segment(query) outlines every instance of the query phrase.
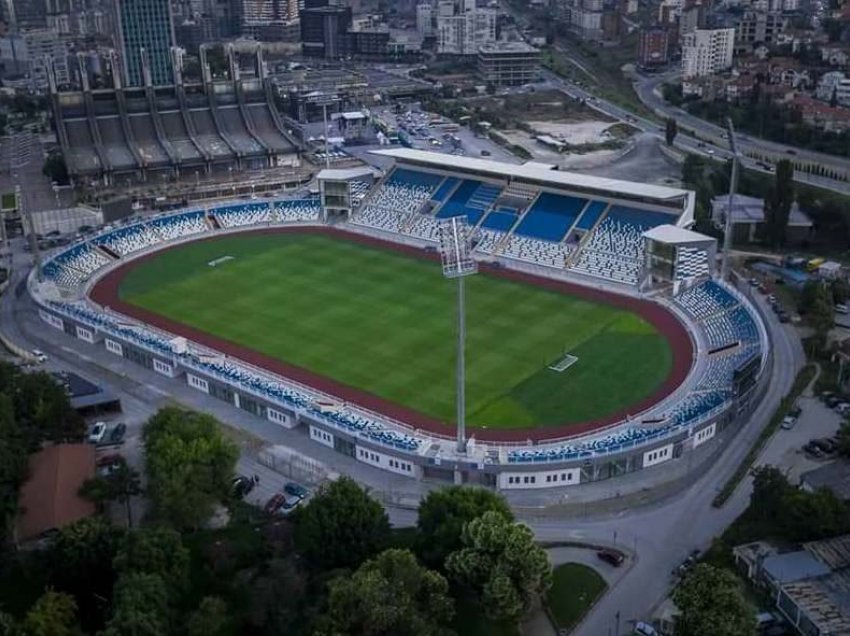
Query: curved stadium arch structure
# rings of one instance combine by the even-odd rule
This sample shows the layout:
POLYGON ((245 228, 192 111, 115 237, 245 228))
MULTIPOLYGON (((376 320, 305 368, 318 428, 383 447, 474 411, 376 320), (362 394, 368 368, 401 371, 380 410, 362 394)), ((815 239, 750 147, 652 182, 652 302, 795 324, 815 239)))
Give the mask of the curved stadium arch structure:
POLYGON ((531 167, 452 157, 414 151, 381 151, 395 159, 395 165, 374 187, 329 170, 322 174, 324 198, 236 202, 205 209, 187 209, 112 227, 47 257, 40 280, 33 272, 28 285, 43 320, 57 329, 282 426, 302 431, 315 441, 375 467, 415 478, 462 479, 503 489, 571 486, 658 466, 658 470, 697 449, 719 444, 760 401, 771 359, 769 342, 762 318, 742 292, 712 277, 713 248, 710 240, 685 230, 692 220, 693 194, 677 189, 597 179, 531 167), (181 246, 227 237, 301 233, 335 236, 434 260, 439 220, 464 214, 476 233, 475 254, 491 276, 554 290, 633 311, 666 336, 673 357, 668 374, 645 396, 589 420, 567 426, 475 429, 468 454, 458 455, 454 449, 452 428, 436 417, 316 373, 123 300, 119 289, 128 272, 181 246), (335 186, 349 197, 343 204, 326 196, 335 186), (674 236, 676 248, 660 250, 660 242, 674 236), (339 213, 330 224, 327 213, 330 208, 339 213))

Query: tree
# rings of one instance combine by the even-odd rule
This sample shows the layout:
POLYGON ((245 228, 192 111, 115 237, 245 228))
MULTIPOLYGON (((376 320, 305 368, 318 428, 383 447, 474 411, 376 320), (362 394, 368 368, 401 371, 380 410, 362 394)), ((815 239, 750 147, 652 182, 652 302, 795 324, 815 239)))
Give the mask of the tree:
POLYGON ((348 477, 343 477, 321 489, 299 513, 296 534, 296 544, 301 552, 315 565, 321 568, 355 567, 384 548, 388 544, 390 527, 387 515, 380 503, 371 498, 358 484, 348 477))
POLYGON ((477 594, 486 613, 491 619, 518 622, 539 600, 552 584, 552 569, 545 552, 535 544, 532 531, 526 525, 513 522, 499 512, 491 510, 470 522, 464 528, 462 539, 464 547, 450 555, 445 562, 448 573, 477 594))
POLYGON ((755 634, 755 614, 753 608, 748 605, 740 591, 738 581, 731 572, 705 564, 698 564, 673 592, 673 600, 681 613, 676 622, 676 634, 683 636, 703 636, 708 633, 717 636, 746 636, 755 634))
POLYGON ((226 602, 219 597, 207 596, 202 599, 198 607, 189 617, 186 628, 186 636, 222 636, 231 633, 233 627, 226 602))
POLYGON ((499 512, 512 521, 513 515, 504 498, 500 495, 486 489, 466 486, 452 486, 430 492, 420 505, 417 523, 420 535, 420 554, 424 562, 432 567, 443 568, 447 556, 463 547, 462 536, 464 526, 487 511, 493 510, 499 512))
POLYGON ((133 573, 121 577, 116 585, 113 604, 113 614, 101 636, 159 636, 167 633, 170 622, 169 597, 166 584, 159 576, 152 574, 133 573))
POLYGON ((308 600, 308 578, 303 570, 299 568, 297 556, 284 559, 272 559, 266 563, 264 568, 245 591, 245 596, 251 600, 246 620, 256 633, 262 630, 270 634, 286 634, 299 632, 298 625, 305 613, 311 610, 308 600))
POLYGON ((676 120, 671 117, 667 117, 665 124, 665 139, 667 146, 672 146, 676 137, 678 133, 678 125, 676 120))
POLYGON ((27 471, 27 446, 23 435, 16 421, 12 401, 8 394, 0 394, 0 542, 8 536, 12 524, 17 514, 18 502, 17 496, 19 489, 25 478, 27 471))
POLYGON ((121 575, 133 573, 158 575, 169 587, 180 590, 187 583, 189 564, 189 552, 183 545, 181 537, 174 529, 162 527, 142 528, 127 533, 114 559, 115 570, 121 575))
POLYGON ((43 164, 42 173, 49 179, 59 185, 65 186, 69 184, 69 177, 66 163, 62 153, 54 152, 48 155, 43 164))
POLYGON ((210 415, 167 406, 146 422, 143 433, 146 456, 147 489, 153 516, 181 530, 195 529, 210 517, 216 504, 227 499, 238 453, 236 446, 222 435, 218 422, 210 415))
POLYGON ((101 516, 83 519, 61 529, 56 538, 50 552, 50 583, 59 590, 73 594, 79 610, 80 620, 85 628, 95 630, 104 624, 104 605, 111 597, 116 575, 112 565, 123 532, 101 516))
POLYGON ((833 293, 826 283, 812 280, 805 284, 798 300, 798 311, 805 316, 815 331, 816 335, 824 343, 826 335, 834 325, 833 293))
POLYGON ((353 575, 337 577, 329 583, 328 610, 317 631, 321 634, 359 634, 363 636, 433 636, 449 634, 448 625, 454 614, 453 602, 448 593, 448 583, 443 576, 420 565, 408 550, 390 549, 363 564, 353 575))
POLYGON ((80 490, 80 495, 89 499, 100 506, 108 502, 115 501, 124 504, 127 518, 127 526, 131 528, 133 524, 131 503, 132 497, 142 494, 141 479, 138 471, 129 466, 125 462, 121 462, 112 472, 104 476, 98 475, 84 482, 80 490))
POLYGON ((75 616, 77 607, 73 598, 68 594, 52 591, 48 591, 38 599, 28 612, 23 622, 21 633, 26 636, 70 636, 78 633, 75 616))
POLYGON ((769 191, 765 197, 764 209, 767 237, 771 245, 776 248, 784 246, 786 231, 794 198, 794 168, 790 160, 782 159, 776 163, 776 171, 773 189, 769 191))

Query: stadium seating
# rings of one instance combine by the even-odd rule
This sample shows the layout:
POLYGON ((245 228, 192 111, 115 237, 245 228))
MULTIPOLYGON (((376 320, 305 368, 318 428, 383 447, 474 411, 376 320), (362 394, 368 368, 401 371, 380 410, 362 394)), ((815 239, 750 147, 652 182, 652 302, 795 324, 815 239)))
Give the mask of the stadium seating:
POLYGON ((560 242, 565 236, 586 204, 588 200, 574 197, 543 192, 529 209, 513 233, 520 234, 533 238, 556 242, 560 242))
POLYGON ((478 241, 474 249, 479 252, 488 254, 492 253, 499 241, 504 238, 504 234, 486 229, 479 228, 477 232, 478 241))
POLYGON ((453 190, 460 180, 454 177, 447 177, 435 192, 432 198, 433 201, 438 202, 443 202, 446 198, 453 190))
POLYGON ((574 267, 576 271, 592 276, 609 279, 631 285, 637 284, 644 257, 644 241, 642 234, 649 229, 663 223, 669 222, 672 217, 668 214, 637 209, 619 205, 612 205, 603 221, 597 226, 583 246, 574 267))
POLYGON ((161 241, 160 235, 149 227, 146 223, 142 222, 105 233, 100 235, 94 239, 95 244, 105 247, 119 256, 124 256, 149 247, 161 241))
POLYGON ((755 322, 750 314, 729 291, 714 281, 707 281, 681 293, 676 300, 683 309, 702 324, 710 348, 719 348, 738 343, 758 343, 759 335, 755 322))
POLYGON ((192 211, 180 214, 170 215, 155 219, 149 222, 149 227, 153 230, 158 233, 162 240, 171 240, 207 231, 209 228, 206 223, 204 211, 192 211))
POLYGON ((368 192, 370 186, 367 182, 355 180, 350 183, 350 196, 353 204, 359 204, 364 199, 368 192))
POLYGON ((393 232, 398 232, 407 218, 421 209, 425 202, 429 200, 437 186, 443 179, 439 176, 406 169, 396 169, 377 189, 350 221, 357 224, 393 232))
POLYGON ((519 213, 515 210, 507 208, 499 208, 491 211, 486 216, 481 223, 480 227, 503 232, 508 232, 516 222, 519 217, 519 213))
POLYGON ((312 221, 318 220, 321 209, 320 199, 316 198, 310 199, 292 199, 275 201, 273 206, 281 222, 312 221))
POLYGON ((430 241, 439 241, 439 222, 432 216, 428 214, 415 214, 411 223, 405 231, 405 233, 418 238, 430 241))
POLYGON ((94 247, 87 243, 83 243, 73 247, 69 250, 61 253, 45 264, 42 271, 45 278, 54 282, 58 285, 69 288, 75 287, 85 280, 96 270, 109 263, 110 259, 94 247))
POLYGON ((448 218, 456 216, 466 215, 470 225, 476 225, 487 210, 491 207, 498 197, 501 191, 498 186, 473 180, 467 179, 461 182, 450 197, 437 212, 437 218, 448 218))
POLYGON ((266 202, 257 202, 255 203, 234 205, 217 208, 212 210, 212 214, 223 228, 228 228, 267 223, 271 221, 271 204, 266 202))
POLYGON ((541 265, 559 268, 565 268, 566 259, 572 249, 564 244, 541 240, 513 234, 509 239, 507 244, 502 251, 504 255, 541 265))
POLYGON ((591 230, 597 221, 608 206, 608 203, 603 201, 592 201, 581 214, 576 223, 576 229, 587 230, 591 230))

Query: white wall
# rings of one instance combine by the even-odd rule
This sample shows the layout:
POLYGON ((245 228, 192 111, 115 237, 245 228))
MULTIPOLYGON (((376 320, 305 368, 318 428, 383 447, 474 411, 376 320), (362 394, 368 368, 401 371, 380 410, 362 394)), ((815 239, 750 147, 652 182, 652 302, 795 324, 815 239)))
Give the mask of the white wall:
POLYGON ((500 473, 498 477, 498 489, 537 489, 578 485, 580 481, 580 468, 575 468, 533 472, 500 473))
POLYGON ((186 376, 187 380, 187 384, 191 387, 206 393, 209 393, 209 385, 208 381, 204 379, 193 374, 187 373, 186 376))
POLYGON ((310 439, 330 448, 334 448, 334 436, 330 433, 316 426, 310 425, 309 430, 310 439))
POLYGON ((297 423, 294 418, 276 409, 269 407, 267 410, 267 419, 273 423, 281 425, 287 428, 294 428, 297 423))
POLYGON ((123 356, 123 345, 118 342, 108 338, 104 338, 104 342, 106 350, 110 352, 119 356, 123 356))
POLYGON ((153 361, 153 370, 158 373, 167 377, 174 377, 174 367, 170 364, 154 358, 153 361))
POLYGON ((94 333, 91 329, 81 326, 77 325, 75 328, 77 338, 90 343, 94 343, 94 333))
POLYGON ((695 448, 709 440, 715 436, 717 424, 716 423, 712 423, 697 432, 694 436, 693 447, 695 448))
POLYGON ((643 467, 645 468, 665 462, 672 459, 673 451, 673 444, 668 444, 668 445, 648 451, 643 454, 643 467))
POLYGON ((356 445, 355 458, 359 461, 392 472, 399 474, 417 478, 421 475, 418 466, 407 460, 399 459, 393 456, 387 455, 368 448, 356 445))

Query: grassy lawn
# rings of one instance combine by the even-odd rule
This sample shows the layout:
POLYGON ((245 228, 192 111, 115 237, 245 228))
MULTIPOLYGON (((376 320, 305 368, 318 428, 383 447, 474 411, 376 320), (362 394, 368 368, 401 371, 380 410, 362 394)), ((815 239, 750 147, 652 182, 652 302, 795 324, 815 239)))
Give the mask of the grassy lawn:
POLYGON ((577 624, 595 602, 607 590, 607 585, 600 575, 590 567, 576 563, 568 563, 555 567, 553 575, 553 584, 547 596, 546 602, 559 630, 569 630, 577 624))
MULTIPOLYGON (((302 234, 236 236, 185 245, 163 253, 131 270, 120 286, 120 295, 126 302, 449 422, 454 420, 454 367, 455 285, 442 277, 439 264, 336 238, 302 234), (234 258, 213 268, 207 263, 225 255, 234 258)), ((673 356, 666 338, 651 325, 632 312, 488 275, 479 275, 467 280, 467 389, 468 421, 473 426, 526 427, 576 423, 604 416, 644 398, 661 384, 670 371, 673 356), (568 352, 578 357, 578 362, 561 374, 546 368, 568 352)))

